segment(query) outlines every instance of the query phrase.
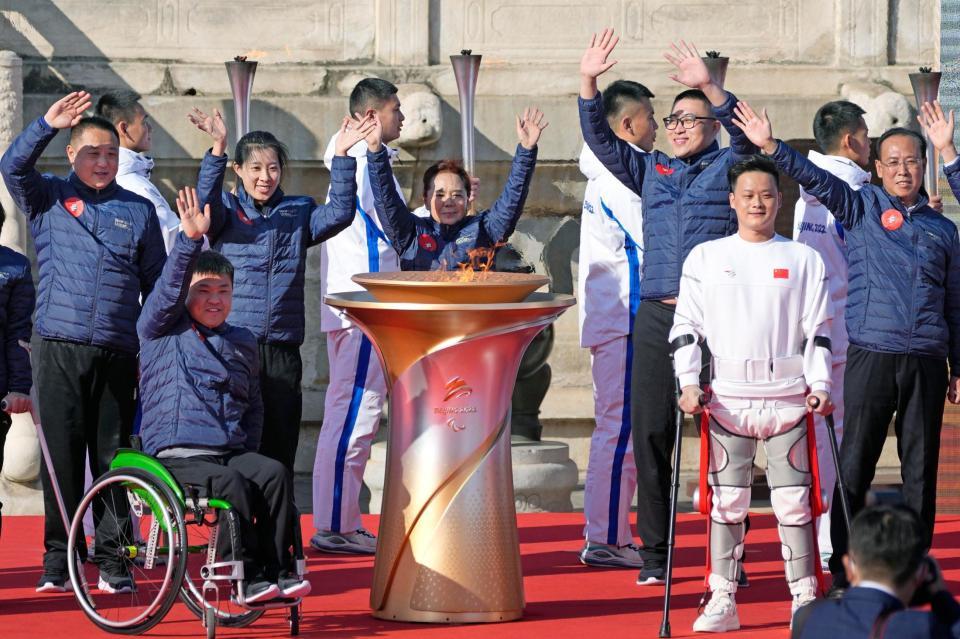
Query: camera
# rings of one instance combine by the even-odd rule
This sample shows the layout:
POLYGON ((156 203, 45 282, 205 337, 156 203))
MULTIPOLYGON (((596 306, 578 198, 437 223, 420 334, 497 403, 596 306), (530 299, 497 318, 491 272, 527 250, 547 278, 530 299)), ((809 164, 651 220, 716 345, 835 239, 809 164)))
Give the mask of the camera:
POLYGON ((931 594, 930 587, 937 582, 940 577, 940 571, 935 561, 929 556, 924 556, 922 563, 927 569, 925 578, 923 582, 919 584, 910 602, 909 607, 916 607, 925 605, 931 603, 931 594))

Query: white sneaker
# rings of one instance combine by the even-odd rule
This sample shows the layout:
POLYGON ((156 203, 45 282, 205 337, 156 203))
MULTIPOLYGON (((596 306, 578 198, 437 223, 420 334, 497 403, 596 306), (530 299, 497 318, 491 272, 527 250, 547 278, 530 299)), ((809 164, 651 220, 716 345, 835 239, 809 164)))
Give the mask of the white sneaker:
POLYGON ((344 554, 351 554, 370 555, 375 554, 377 537, 366 530, 362 528, 350 533, 340 533, 329 531, 319 531, 313 535, 310 541, 311 547, 321 552, 344 554))
POLYGON ((610 545, 591 543, 587 542, 579 554, 579 558, 582 564, 589 566, 602 567, 620 567, 638 569, 644 564, 640 554, 640 549, 634 543, 619 547, 610 545))
POLYGON ((703 611, 695 621, 693 625, 693 632, 709 632, 718 633, 741 629, 737 613, 734 593, 720 591, 714 591, 703 611))

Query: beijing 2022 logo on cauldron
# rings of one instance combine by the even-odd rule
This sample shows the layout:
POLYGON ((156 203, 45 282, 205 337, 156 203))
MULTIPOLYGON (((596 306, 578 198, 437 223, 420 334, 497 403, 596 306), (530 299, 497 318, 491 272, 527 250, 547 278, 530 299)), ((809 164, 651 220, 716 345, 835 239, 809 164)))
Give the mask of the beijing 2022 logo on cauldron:
MULTIPOLYGON (((460 415, 477 413, 477 407, 474 405, 463 406, 449 405, 434 407, 434 415, 450 416, 446 423, 449 428, 455 432, 461 432, 467 427, 456 420, 456 416, 460 415)), ((445 392, 443 402, 445 404, 454 400, 468 397, 472 394, 473 390, 461 376, 455 376, 446 383, 444 388, 445 392)))

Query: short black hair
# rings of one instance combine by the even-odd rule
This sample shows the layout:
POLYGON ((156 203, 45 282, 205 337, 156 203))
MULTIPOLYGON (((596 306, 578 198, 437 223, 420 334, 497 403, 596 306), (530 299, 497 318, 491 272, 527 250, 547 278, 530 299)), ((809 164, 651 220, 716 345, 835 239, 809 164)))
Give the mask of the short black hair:
POLYGON ((732 165, 728 170, 729 189, 731 193, 735 190, 736 183, 740 176, 749 172, 762 172, 773 176, 776 185, 779 189, 779 172, 775 164, 771 159, 761 155, 754 155, 732 165))
POLYGON ((216 251, 212 250, 205 250, 200 253, 190 273, 191 278, 196 274, 208 274, 212 275, 225 276, 233 283, 234 279, 234 267, 227 257, 216 251))
POLYGON ((100 129, 111 133, 119 143, 120 138, 117 130, 113 123, 103 117, 97 116, 85 116, 77 124, 72 127, 69 141, 71 145, 88 129, 100 129))
POLYGON ((880 158, 880 151, 884 142, 890 137, 901 136, 911 137, 917 141, 919 148, 921 158, 926 158, 926 153, 927 143, 922 135, 913 130, 901 127, 896 127, 890 129, 882 134, 876 143, 876 157, 880 158))
POLYGON ((615 118, 621 114, 627 105, 651 99, 655 95, 645 86, 637 82, 626 80, 617 80, 606 87, 602 93, 602 102, 605 116, 609 119, 615 118))
POLYGON ((288 152, 286 146, 275 137, 272 133, 265 131, 251 131, 239 139, 235 148, 235 162, 241 166, 248 160, 252 152, 258 150, 267 148, 273 149, 276 154, 281 171, 285 168, 288 160, 288 152))
POLYGON ((918 514, 905 504, 872 506, 863 510, 852 520, 849 543, 850 553, 864 579, 887 578, 896 586, 904 585, 917 571, 926 553, 924 527, 918 514))
POLYGON ((678 102, 685 99, 692 99, 701 101, 706 105, 708 109, 712 107, 710 100, 707 97, 700 89, 687 89, 676 95, 672 106, 675 107, 678 102))
POLYGON ((813 131, 814 137, 822 152, 828 153, 837 149, 844 135, 855 133, 863 124, 862 117, 865 112, 861 107, 849 101, 841 100, 829 102, 820 107, 815 115, 813 123, 813 131))
POLYGON ((394 95, 398 92, 398 88, 391 82, 377 78, 366 78, 357 83, 351 93, 349 100, 350 115, 358 113, 362 114, 369 108, 378 109, 394 95))
POLYGON ((137 116, 137 111, 143 108, 139 102, 141 95, 131 90, 114 90, 106 93, 98 100, 95 111, 96 115, 104 118, 116 124, 121 121, 131 121, 137 116))

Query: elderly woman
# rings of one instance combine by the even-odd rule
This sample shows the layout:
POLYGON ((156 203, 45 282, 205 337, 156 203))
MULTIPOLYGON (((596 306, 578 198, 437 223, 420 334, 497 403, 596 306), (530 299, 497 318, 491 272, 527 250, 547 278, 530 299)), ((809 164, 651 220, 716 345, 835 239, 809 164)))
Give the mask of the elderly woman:
POLYGON ((387 150, 380 143, 379 124, 367 135, 369 172, 376 208, 385 233, 399 255, 402 270, 443 270, 470 261, 470 253, 476 249, 491 248, 506 241, 512 233, 523 208, 536 162, 538 140, 547 123, 538 109, 529 108, 515 120, 519 142, 508 179, 502 193, 491 209, 468 217, 467 206, 470 197, 471 183, 465 170, 456 161, 444 160, 429 167, 423 177, 423 199, 431 217, 420 217, 410 212, 396 190, 387 150))

